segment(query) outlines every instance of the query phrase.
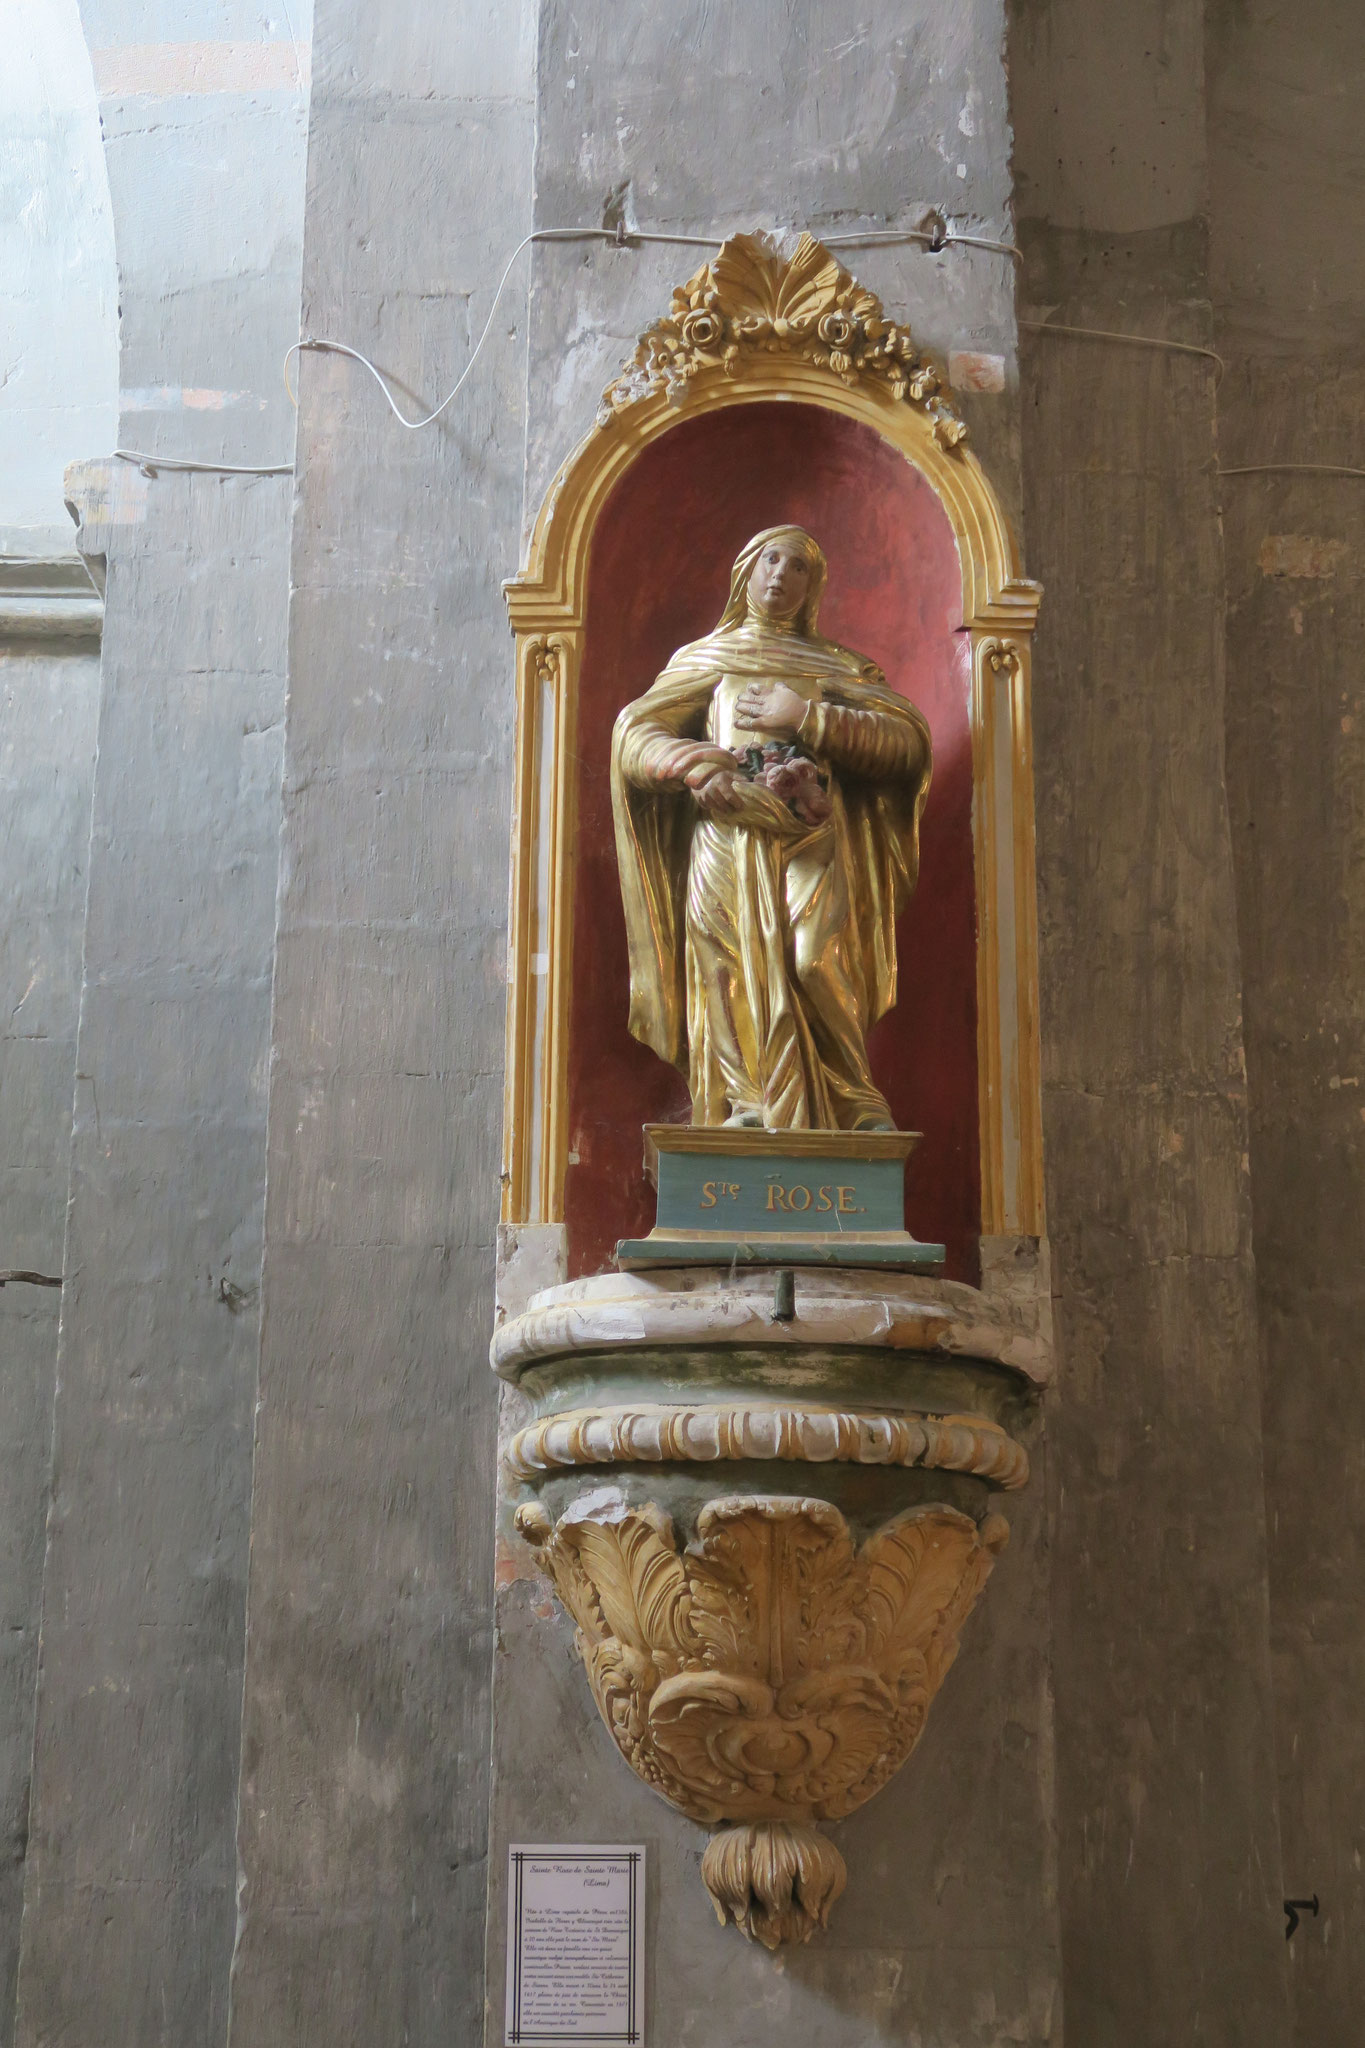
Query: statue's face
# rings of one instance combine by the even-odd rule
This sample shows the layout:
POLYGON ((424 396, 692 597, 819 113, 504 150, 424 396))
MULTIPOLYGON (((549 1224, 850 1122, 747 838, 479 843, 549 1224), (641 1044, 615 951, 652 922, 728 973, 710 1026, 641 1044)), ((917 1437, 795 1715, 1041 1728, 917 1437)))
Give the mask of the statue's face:
POLYGON ((810 584, 810 566, 802 549, 793 543, 778 541, 764 548, 750 575, 747 588, 749 596, 758 610, 768 617, 785 619, 795 616, 805 603, 810 584))

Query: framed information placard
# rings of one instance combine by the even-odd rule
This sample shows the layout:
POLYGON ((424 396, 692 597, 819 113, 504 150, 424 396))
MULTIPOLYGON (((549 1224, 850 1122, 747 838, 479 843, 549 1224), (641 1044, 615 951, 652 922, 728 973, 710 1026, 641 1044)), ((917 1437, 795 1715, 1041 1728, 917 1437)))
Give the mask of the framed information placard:
POLYGON ((510 1847, 505 2042, 508 2048, 552 2048, 552 2044, 575 2043, 580 2048, 608 2048, 608 2044, 643 2044, 645 1849, 640 1845, 543 1844, 510 1847))

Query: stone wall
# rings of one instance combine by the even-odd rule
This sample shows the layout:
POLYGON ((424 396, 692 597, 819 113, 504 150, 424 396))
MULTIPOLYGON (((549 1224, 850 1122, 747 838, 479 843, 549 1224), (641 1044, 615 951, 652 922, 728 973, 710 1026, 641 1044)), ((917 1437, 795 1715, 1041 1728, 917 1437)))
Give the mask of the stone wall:
MULTIPOLYGON (((1365 477, 1266 471, 1224 478, 1221 497, 1226 566, 1227 748, 1250 1101, 1251 1186, 1258 1293, 1280 1820, 1285 1894, 1321 1900, 1287 1947, 1293 2023, 1284 2036, 1302 2047, 1348 2038, 1365 1993, 1365 1734, 1353 1705, 1365 1681, 1360 1585, 1365 1556, 1365 1501, 1360 1482, 1365 1403, 1359 1364, 1365 1075, 1362 1003, 1365 993, 1363 739, 1359 639, 1365 624, 1365 477)), ((1219 460, 1224 467, 1323 463, 1365 468, 1365 367, 1359 330, 1365 299, 1365 187, 1359 143, 1343 81, 1360 67, 1361 26, 1353 11, 1318 2, 1287 16, 1265 5, 1211 7, 1207 53, 1214 339, 1228 366, 1219 393, 1219 460)))
MULTIPOLYGON (((1035 696, 1046 1159, 1060 1363, 1054 1434, 1054 1642, 1064 2002, 1068 2029, 1080 2040, 1281 2043, 1286 2023, 1259 1394, 1235 880, 1224 774, 1223 590, 1214 364, 1204 356, 1027 330, 1021 366, 1029 565, 1046 585, 1035 696)), ((1010 56, 1026 317, 1085 328, 1209 345, 1208 177, 1200 10, 1134 7, 1101 22, 1093 9, 1065 1, 1018 8, 1010 56)))
MULTIPOLYGON (((233 1983, 233 2045, 406 2039, 416 2048, 474 2041, 481 2023, 495 1409, 486 1364, 498 1206, 512 701, 502 577, 514 568, 521 504, 525 347, 518 292, 460 401, 428 432, 404 435, 372 382, 344 359, 303 358, 270 1119, 270 1180, 243 1743, 240 1924, 233 1983)), ((448 392, 486 318, 506 255, 530 226, 533 45, 506 8, 486 20, 415 2, 399 9, 333 5, 319 15, 310 146, 304 313, 307 330, 352 342, 396 376, 411 417, 448 392)))
POLYGON ((100 602, 77 553, 62 491, 66 462, 111 443, 116 424, 117 298, 110 199, 91 65, 75 0, 52 0, 50 5, 10 13, 0 85, 0 331, 4 331, 0 433, 0 1004, 0 1272, 33 1272, 52 1285, 10 1281, 0 1293, 0 1435, 7 1447, 0 1501, 0 2044, 12 2041, 25 1865, 62 1266, 67 1202, 91 801, 99 695, 100 602))
MULTIPOLYGON (((6 877, 7 914, 0 943, 0 1269, 60 1279, 63 1262, 99 671, 98 642, 49 644, 19 639, 0 645, 0 870, 6 877)), ((4 1600, 0 1648, 0 2042, 11 2042, 24 1882, 45 1532, 50 1484, 53 1393, 61 1296, 57 1288, 10 1281, 0 1293, 0 1431, 8 1448, 0 1484, 0 1580, 4 1600)))
MULTIPOLYGON (((265 1113, 283 727, 290 479, 140 472, 97 445, 69 485, 85 551, 108 581, 93 781, 62 1298, 17 2006, 18 2041, 222 2039, 236 1910, 235 1829, 265 1157, 265 1113)), ((304 128, 301 53, 290 40, 272 56, 246 9, 180 8, 168 42, 163 9, 87 4, 82 16, 100 101, 119 266, 122 445, 189 460, 289 463, 293 422, 278 365, 297 329, 304 128)))

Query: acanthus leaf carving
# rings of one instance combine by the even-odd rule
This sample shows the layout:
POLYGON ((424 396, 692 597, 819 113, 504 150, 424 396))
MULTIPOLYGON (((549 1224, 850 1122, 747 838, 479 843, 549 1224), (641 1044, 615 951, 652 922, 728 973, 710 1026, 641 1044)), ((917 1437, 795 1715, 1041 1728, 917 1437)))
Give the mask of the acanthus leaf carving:
POLYGON ((689 381, 704 369, 720 369, 733 376, 749 353, 793 354, 852 386, 862 382, 880 386, 894 399, 918 406, 929 419, 936 442, 947 451, 964 443, 968 432, 936 364, 920 351, 909 330, 888 318, 877 295, 859 284, 821 243, 805 232, 788 258, 756 236, 738 235, 727 240, 713 259, 673 292, 670 311, 644 330, 630 359, 606 389, 599 414, 600 425, 646 396, 663 393, 674 405, 685 402, 689 381))
POLYGON ((724 1880, 715 1902, 758 1940, 806 1939, 843 1886, 812 1824, 849 1815, 890 1778, 911 1753, 1008 1529, 997 1514, 981 1524, 943 1504, 908 1509, 856 1550, 842 1514, 826 1501, 780 1496, 735 1496, 710 1501, 698 1517, 696 1544, 681 1550, 662 1511, 600 1494, 581 1501, 553 1529, 539 1510, 520 1518, 577 1626, 577 1644, 604 1722, 635 1773, 691 1820, 732 1830, 725 1853, 712 1859, 724 1880), (771 1898, 749 1916, 733 1910, 736 1872, 747 1857, 769 1872, 771 1898), (818 1904, 805 1912, 797 1896, 806 1882, 818 1904))

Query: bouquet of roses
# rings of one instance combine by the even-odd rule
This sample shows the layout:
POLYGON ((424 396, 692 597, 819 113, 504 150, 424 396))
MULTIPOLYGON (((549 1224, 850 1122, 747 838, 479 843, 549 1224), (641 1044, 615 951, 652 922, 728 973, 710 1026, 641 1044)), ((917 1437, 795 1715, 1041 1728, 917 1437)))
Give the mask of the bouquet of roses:
POLYGON ((822 823, 830 816, 833 807, 826 776, 815 761, 788 742, 767 741, 733 749, 739 774, 746 780, 770 791, 804 824, 812 826, 822 823))

